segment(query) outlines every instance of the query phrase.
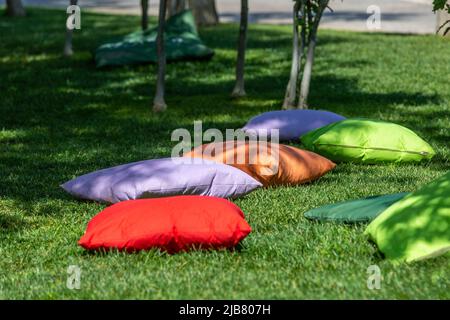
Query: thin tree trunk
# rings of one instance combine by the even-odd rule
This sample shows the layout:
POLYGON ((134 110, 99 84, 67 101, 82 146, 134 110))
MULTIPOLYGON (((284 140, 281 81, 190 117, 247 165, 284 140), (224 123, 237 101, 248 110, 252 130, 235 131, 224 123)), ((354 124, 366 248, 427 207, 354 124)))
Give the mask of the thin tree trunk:
POLYGON ((241 0, 241 13, 239 34, 238 47, 236 67, 236 81, 235 86, 232 92, 232 97, 241 97, 246 95, 245 88, 244 76, 245 60, 245 55, 247 38, 248 20, 248 0, 241 0))
POLYGON ((141 26, 144 31, 148 29, 148 12, 149 0, 141 0, 141 26))
POLYGON ((307 102, 309 93, 312 71, 314 60, 314 56, 317 38, 317 33, 320 21, 323 13, 328 4, 329 0, 323 0, 320 4, 319 10, 317 14, 314 18, 314 23, 309 37, 307 54, 304 68, 303 73, 300 91, 298 107, 300 109, 307 109, 308 107, 307 102))
POLYGON ((307 53, 306 60, 303 72, 302 80, 301 84, 298 107, 300 109, 308 109, 307 101, 309 93, 310 84, 313 64, 314 60, 314 55, 316 43, 316 37, 317 36, 313 35, 310 40, 307 53))
MULTIPOLYGON (((73 54, 73 47, 72 42, 73 34, 73 30, 66 28, 66 36, 65 40, 64 51, 63 51, 65 56, 72 56, 73 54)), ((78 0, 70 0, 70 5, 77 5, 78 0)))
POLYGON ((436 12, 437 16, 437 33, 441 35, 445 35, 450 36, 450 13, 447 12, 443 10, 436 12))
POLYGON ((298 12, 300 7, 302 8, 300 10, 303 18, 304 12, 304 4, 302 0, 301 6, 299 6, 299 2, 297 0, 293 7, 293 44, 292 59, 290 77, 286 90, 285 98, 283 104, 283 109, 292 109, 295 105, 296 96, 297 90, 297 82, 299 75, 299 71, 303 53, 304 39, 304 35, 305 31, 302 26, 302 36, 301 40, 299 38, 298 12), (302 49, 300 51, 299 45, 299 41, 301 41, 301 44, 302 49))
POLYGON ((192 10, 194 15, 197 26, 210 26, 215 25, 219 23, 219 17, 217 13, 216 5, 215 4, 215 0, 189 0, 189 6, 192 10))
POLYGON ((158 65, 157 78, 157 82, 156 91, 153 104, 153 112, 161 112, 166 110, 167 106, 165 102, 165 81, 166 59, 164 44, 164 36, 165 18, 167 6, 167 0, 160 0, 159 11, 159 17, 157 35, 157 40, 156 38, 157 46, 158 65))
POLYGON ((166 16, 166 18, 168 18, 175 14, 176 14, 176 9, 178 4, 178 0, 168 0, 166 16))
POLYGON ((167 13, 166 17, 168 18, 180 12, 181 12, 187 8, 187 0, 169 0, 167 7, 167 13))
POLYGON ((21 0, 6 0, 6 15, 14 17, 25 16, 26 14, 26 12, 22 4, 21 0))
POLYGON ((187 9, 189 5, 188 0, 178 0, 177 13, 181 12, 187 9))

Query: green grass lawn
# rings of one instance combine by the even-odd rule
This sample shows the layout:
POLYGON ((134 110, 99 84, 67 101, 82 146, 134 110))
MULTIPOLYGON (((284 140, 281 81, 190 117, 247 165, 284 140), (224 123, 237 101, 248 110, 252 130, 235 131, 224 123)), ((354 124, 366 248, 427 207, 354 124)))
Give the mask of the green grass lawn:
POLYGON ((261 112, 280 109, 290 67, 290 26, 251 25, 249 33, 246 86, 248 97, 238 101, 228 98, 233 86, 237 25, 231 24, 201 30, 201 38, 217 52, 211 62, 185 62, 168 65, 167 97, 168 111, 163 114, 151 114, 156 69, 153 65, 96 70, 90 52, 105 40, 136 30, 140 18, 82 13, 82 30, 75 31, 75 55, 68 60, 61 56, 64 38, 65 11, 33 9, 27 18, 17 19, 7 18, 0 12, 0 298, 76 298, 135 298, 156 299, 213 298, 370 299, 450 298, 449 259, 442 257, 413 264, 395 266, 381 258, 376 249, 363 235, 364 225, 352 226, 310 222, 302 216, 306 210, 332 202, 371 195, 414 190, 449 171, 450 85, 450 41, 434 36, 407 36, 327 31, 320 32, 310 100, 311 108, 331 110, 349 117, 369 117, 397 122, 414 130, 435 148, 437 155, 430 163, 415 165, 365 165, 341 164, 331 173, 311 184, 273 189, 260 189, 235 202, 243 209, 254 231, 244 240, 241 251, 195 252, 168 255, 155 250, 133 254, 118 253, 94 254, 85 252, 77 243, 90 219, 106 206, 96 203, 76 200, 59 188, 60 184, 83 173, 132 161, 168 156, 176 142, 170 142, 171 131, 183 127, 193 131, 193 120, 202 120, 205 128, 239 128, 252 116, 261 112), (374 263, 381 267, 383 278, 381 290, 368 290, 366 269, 374 263), (67 269, 69 265, 79 265, 82 271, 80 291, 66 289, 67 269))

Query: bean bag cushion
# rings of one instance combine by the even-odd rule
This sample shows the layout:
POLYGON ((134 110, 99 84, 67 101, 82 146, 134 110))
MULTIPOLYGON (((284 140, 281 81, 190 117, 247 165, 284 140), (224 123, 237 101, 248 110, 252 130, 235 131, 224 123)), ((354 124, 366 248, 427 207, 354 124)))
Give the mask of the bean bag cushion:
POLYGON ((305 217, 312 220, 329 221, 344 223, 349 223, 368 222, 373 220, 383 211, 396 202, 404 198, 409 193, 394 193, 396 194, 391 194, 379 196, 373 196, 355 200, 341 202, 320 207, 305 212, 305 217))
POLYGON ((417 162, 426 159, 431 159, 435 153, 431 146, 412 131, 402 126, 393 123, 375 120, 361 119, 347 119, 312 131, 302 136, 301 141, 307 149, 318 153, 336 162, 355 162, 370 163, 393 162, 417 162))
POLYGON ((125 201, 111 206, 97 214, 89 223, 86 231, 79 241, 79 245, 88 250, 109 249, 114 248, 120 250, 132 251, 159 248, 172 253, 188 250, 193 248, 206 249, 230 248, 235 246, 252 231, 245 219, 244 215, 240 208, 227 200, 215 197, 193 196, 177 196, 157 199, 146 199, 125 201))
POLYGON ((126 164, 94 172, 76 178, 62 185, 62 189, 79 198, 93 200, 101 202, 114 203, 122 201, 143 198, 153 198, 178 195, 205 195, 226 198, 235 198, 244 195, 261 186, 258 181, 238 169, 211 161, 204 161, 201 165, 184 163, 171 158, 148 160, 126 164))
POLYGON ((372 241, 376 243, 379 249, 387 258, 397 262, 405 261, 410 262, 432 257, 442 254, 446 252, 450 251, 450 172, 445 175, 399 201, 380 214, 375 220, 370 223, 365 231, 372 241))
MULTIPOLYGON (((157 33, 157 26, 144 31, 138 31, 125 36, 117 41, 101 45, 95 52, 96 67, 128 65, 147 63, 157 63, 156 39, 157 33)), ((210 59, 214 55, 214 51, 205 45, 199 37, 191 10, 186 10, 169 18, 166 23, 164 35, 166 57, 167 61, 210 59)))
POLYGON ((292 185, 296 185, 306 183, 315 180, 319 178, 335 167, 334 163, 323 157, 314 153, 286 145, 270 143, 266 144, 267 148, 260 148, 257 142, 230 141, 229 142, 205 144, 194 149, 183 156, 186 157, 209 159, 235 167, 250 175, 260 182, 265 186, 292 185))
POLYGON ((279 110, 277 111, 272 111, 261 114, 249 120, 249 121, 242 129, 246 132, 252 135, 259 136, 260 133, 270 135, 271 130, 275 129, 279 130, 279 141, 298 140, 300 136, 310 131, 341 120, 345 119, 345 117, 328 111, 312 110, 279 110))

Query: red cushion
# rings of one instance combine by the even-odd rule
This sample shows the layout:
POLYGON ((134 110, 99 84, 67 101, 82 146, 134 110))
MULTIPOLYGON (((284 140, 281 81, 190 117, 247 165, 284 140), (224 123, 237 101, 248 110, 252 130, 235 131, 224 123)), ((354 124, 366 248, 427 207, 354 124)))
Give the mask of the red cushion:
POLYGON ((163 249, 171 253, 194 248, 228 248, 233 247, 249 234, 251 229, 245 220, 244 215, 240 208, 228 200, 214 197, 200 196, 177 196, 163 198, 134 200, 124 201, 113 205, 100 212, 89 223, 86 231, 79 241, 81 246, 89 250, 116 248, 120 250, 132 251, 149 249, 154 247, 163 249))

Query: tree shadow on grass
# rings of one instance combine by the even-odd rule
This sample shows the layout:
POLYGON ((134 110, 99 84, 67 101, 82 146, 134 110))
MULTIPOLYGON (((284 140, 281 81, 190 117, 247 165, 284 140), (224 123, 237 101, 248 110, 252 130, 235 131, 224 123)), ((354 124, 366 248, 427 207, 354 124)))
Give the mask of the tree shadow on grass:
MULTIPOLYGON (((218 128, 222 130, 242 127, 249 118, 259 113, 280 108, 289 71, 290 33, 264 27, 251 30, 249 55, 256 54, 262 57, 248 59, 247 89, 249 98, 233 101, 229 96, 233 84, 235 56, 236 26, 224 26, 200 30, 207 44, 218 50, 232 49, 233 55, 221 53, 209 62, 183 62, 169 66, 167 86, 169 108, 165 114, 150 113, 155 79, 156 67, 152 65, 99 70, 92 64, 89 51, 109 37, 124 34, 136 28, 128 25, 128 20, 106 15, 85 14, 85 30, 75 36, 75 49, 78 53, 69 60, 61 56, 64 34, 61 30, 61 10, 31 10, 30 17, 16 22, 0 17, 0 31, 5 34, 4 49, 0 48, 0 55, 7 57, 0 65, 0 73, 6 75, 7 81, 0 82, 2 115, 0 126, 10 134, 10 138, 0 135, 3 150, 0 156, 0 169, 8 174, 0 176, 0 195, 23 201, 33 201, 43 198, 68 199, 58 185, 80 174, 123 163, 151 158, 169 156, 171 147, 177 143, 170 141, 170 134, 175 129, 184 127, 193 132, 193 120, 204 120, 203 129, 218 128), (13 28, 19 31, 22 37, 8 36, 13 28), (18 49, 14 54, 6 50, 12 46, 18 49), (275 48, 268 52, 258 49, 275 48), (275 61, 276 68, 270 64, 275 61)), ((331 55, 317 60, 317 74, 313 77, 310 104, 312 108, 326 109, 351 117, 370 117, 397 112, 396 105, 401 104, 412 106, 418 111, 423 106, 442 102, 439 95, 416 92, 391 91, 382 93, 362 92, 355 77, 337 75, 321 66, 321 61, 343 68, 363 68, 371 65, 366 59, 357 59, 352 65, 331 55)), ((349 40, 344 36, 324 36, 319 46, 338 45, 349 40)), ((430 140, 443 143, 446 137, 437 125, 432 132, 430 140)), ((411 128, 424 125, 411 123, 411 128)), ((442 111, 443 118, 449 112, 442 111)))
POLYGON ((19 218, 16 216, 6 215, 0 214, 0 232, 2 235, 6 235, 10 234, 15 233, 25 228, 27 224, 26 223, 23 218, 19 218))

